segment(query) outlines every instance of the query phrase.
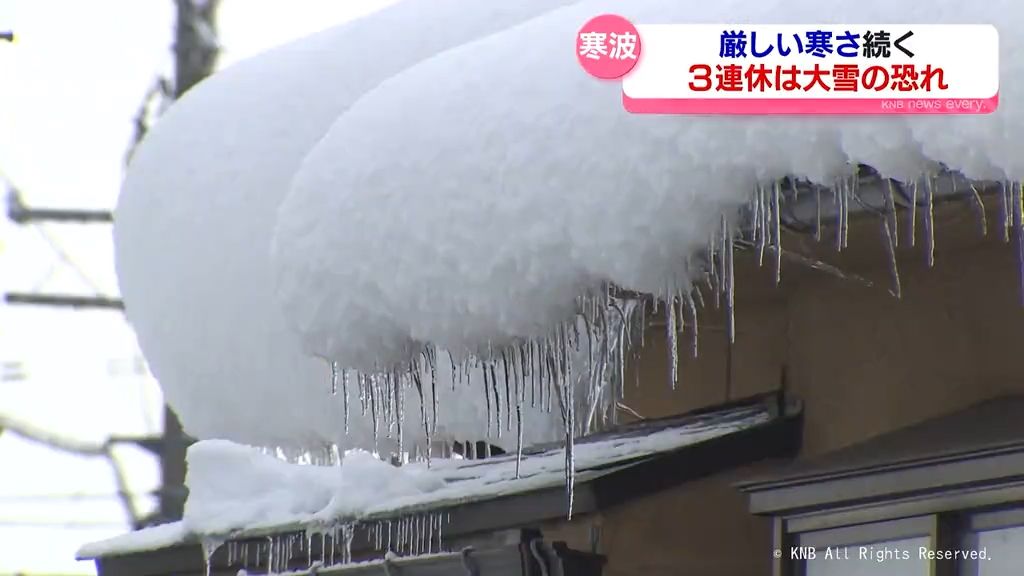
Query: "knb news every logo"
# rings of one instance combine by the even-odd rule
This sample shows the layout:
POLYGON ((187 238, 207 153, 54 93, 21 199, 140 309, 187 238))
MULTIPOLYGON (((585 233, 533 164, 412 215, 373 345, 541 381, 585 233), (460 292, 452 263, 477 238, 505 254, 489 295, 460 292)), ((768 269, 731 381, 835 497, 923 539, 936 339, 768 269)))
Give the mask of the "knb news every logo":
POLYGON ((710 24, 682 25, 636 25, 617 15, 601 15, 587 22, 577 33, 576 56, 586 72, 601 80, 621 80, 625 110, 640 114, 807 114, 830 115, 867 114, 988 114, 998 107, 999 75, 999 33, 993 25, 732 25, 710 24))

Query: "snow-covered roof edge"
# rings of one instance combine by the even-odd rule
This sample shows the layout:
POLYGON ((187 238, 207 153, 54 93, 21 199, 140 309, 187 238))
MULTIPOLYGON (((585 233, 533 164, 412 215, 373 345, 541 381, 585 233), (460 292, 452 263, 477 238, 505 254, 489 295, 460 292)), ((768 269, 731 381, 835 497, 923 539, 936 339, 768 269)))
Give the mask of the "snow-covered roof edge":
MULTIPOLYGON (((295 521, 253 527, 214 537, 194 533, 182 522, 146 529, 84 546, 78 552, 79 559, 98 559, 142 553, 184 545, 273 537, 285 534, 336 530, 342 524, 370 525, 391 519, 429 515, 448 510, 445 532, 449 534, 473 531, 489 531, 498 527, 473 526, 473 530, 459 528, 460 514, 472 515, 468 509, 477 504, 506 500, 521 503, 543 493, 548 500, 564 487, 563 451, 559 446, 524 453, 524 475, 517 480, 513 475, 515 455, 480 461, 463 461, 461 466, 441 471, 449 482, 449 487, 434 493, 399 499, 371 508, 363 518, 337 520, 332 524, 295 521)), ((629 471, 640 474, 640 468, 674 454, 686 459, 687 449, 699 446, 709 448, 712 442, 727 442, 741 432, 756 433, 760 439, 758 443, 764 449, 764 435, 769 430, 781 429, 775 424, 794 424, 800 411, 799 406, 785 405, 775 393, 740 400, 672 417, 629 424, 618 430, 580 439, 577 448, 579 472, 577 489, 629 471)), ((585 513, 598 502, 584 494, 580 512, 585 513)), ((562 516, 562 506, 547 506, 547 515, 562 516)), ((647 492, 641 489, 634 494, 623 494, 621 499, 627 500, 647 492)), ((750 455, 736 453, 737 458, 764 458, 765 454, 750 455)), ((689 479, 678 475, 672 479, 676 483, 684 483, 689 479)), ((618 503, 605 498, 601 506, 618 503)), ((503 519, 490 514, 490 521, 499 522, 503 519)), ((779 449, 784 452, 791 448, 780 444, 779 449)), ((790 425, 784 433, 793 432, 790 425)))

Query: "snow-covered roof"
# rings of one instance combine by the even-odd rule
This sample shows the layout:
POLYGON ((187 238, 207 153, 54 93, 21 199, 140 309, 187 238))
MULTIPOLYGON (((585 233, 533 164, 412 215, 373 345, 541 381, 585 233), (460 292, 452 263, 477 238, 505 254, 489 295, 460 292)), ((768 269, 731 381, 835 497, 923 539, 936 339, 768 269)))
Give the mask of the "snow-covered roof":
MULTIPOLYGON (((383 521, 445 513, 448 531, 458 520, 459 514, 475 503, 543 492, 564 491, 566 453, 561 446, 552 446, 526 451, 518 465, 514 454, 481 460, 434 460, 429 468, 417 462, 398 470, 413 477, 428 476, 433 483, 420 480, 405 493, 389 491, 381 476, 368 478, 369 488, 358 492, 343 482, 340 490, 330 489, 338 471, 325 475, 324 467, 295 465, 281 462, 278 472, 268 474, 265 468, 255 475, 246 470, 223 467, 217 472, 222 481, 219 492, 202 493, 201 500, 215 500, 235 510, 234 519, 223 505, 213 518, 187 517, 184 522, 148 529, 82 547, 79 557, 94 558, 130 554, 187 543, 235 540, 311 530, 329 531, 341 525, 370 525, 383 521), (251 508, 259 505, 250 494, 267 494, 277 499, 276 512, 254 520, 251 508), (311 502, 309 495, 327 485, 323 498, 311 502), (261 486, 244 487, 254 475, 261 486), (198 529, 203 526, 219 528, 220 533, 198 529)), ((579 438, 575 452, 578 485, 584 485, 629 468, 698 445, 781 421, 776 396, 744 401, 719 410, 703 411, 677 417, 626 424, 616 431, 579 438)), ((547 511, 551 518, 564 517, 564 501, 547 511)))
MULTIPOLYGON (((332 442, 345 448, 374 446, 370 411, 338 419, 343 397, 325 399, 332 365, 365 372, 403 371, 426 346, 473 358, 474 383, 501 366, 489 352, 552 344, 607 284, 656 295, 696 323, 692 289, 714 265, 699 258, 736 234, 739 215, 753 204, 769 229, 792 204, 771 189, 787 176, 851 188, 853 166, 870 164, 883 176, 906 182, 946 167, 976 179, 1020 180, 1024 172, 1014 136, 1021 130, 1024 66, 1016 26, 1024 14, 1016 0, 968 4, 948 1, 924 5, 873 0, 847 5, 800 0, 780 3, 730 0, 694 6, 660 0, 476 2, 469 0, 408 0, 372 16, 266 53, 215 75, 177 102, 141 144, 127 172, 115 226, 119 279, 127 310, 151 367, 190 435, 306 450, 332 442), (732 22, 738 13, 748 22, 990 22, 1001 29, 999 110, 971 117, 803 118, 640 117, 622 111, 620 87, 588 78, 565 45, 583 22, 606 10, 643 22, 732 22), (242 397, 247 409, 223 411, 242 397)), ((490 423, 483 392, 439 415, 423 435, 414 410, 406 410, 407 447, 441 433, 464 433, 490 423)), ((549 440, 562 435, 560 414, 530 413, 526 432, 549 440)), ((862 198, 848 189, 823 211, 846 215, 862 198)), ((714 290, 732 293, 731 274, 718 269, 714 290)), ((604 336, 583 342, 600 349, 604 336)), ((1008 204, 1020 204, 1017 186, 1008 204)))

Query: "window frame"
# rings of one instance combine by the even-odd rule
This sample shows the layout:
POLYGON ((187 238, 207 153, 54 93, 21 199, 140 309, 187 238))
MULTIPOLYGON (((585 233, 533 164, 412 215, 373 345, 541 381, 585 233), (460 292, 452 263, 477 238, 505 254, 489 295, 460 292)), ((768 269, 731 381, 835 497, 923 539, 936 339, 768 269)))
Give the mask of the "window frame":
MULTIPOLYGON (((790 552, 793 547, 813 547, 820 552, 827 547, 836 547, 878 544, 918 537, 928 537, 931 550, 973 549, 972 540, 976 533, 1024 527, 1024 500, 1014 502, 1006 502, 1001 505, 967 509, 952 510, 896 519, 878 519, 874 521, 801 531, 795 531, 786 525, 787 521, 780 518, 775 520, 784 527, 776 533, 776 547, 783 551, 783 562, 776 562, 776 576, 806 576, 807 559, 799 558, 793 559, 790 552)), ((972 560, 935 558, 930 561, 930 574, 937 576, 974 576, 964 572, 977 564, 972 560)))

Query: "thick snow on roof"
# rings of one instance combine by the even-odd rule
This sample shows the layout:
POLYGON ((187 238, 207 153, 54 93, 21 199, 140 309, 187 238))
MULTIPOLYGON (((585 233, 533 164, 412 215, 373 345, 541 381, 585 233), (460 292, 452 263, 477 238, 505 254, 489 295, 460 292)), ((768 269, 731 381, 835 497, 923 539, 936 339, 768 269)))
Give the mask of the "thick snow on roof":
MULTIPOLYGON (((202 441, 189 448, 187 482, 190 493, 183 522, 167 527, 149 529, 87 546, 78 553, 80 557, 107 556, 173 545, 184 541, 217 540, 311 528, 397 518, 434 511, 460 504, 561 486, 564 481, 565 453, 559 448, 542 449, 523 457, 517 479, 517 462, 513 455, 484 460, 434 460, 430 468, 423 462, 394 467, 365 452, 349 452, 340 467, 290 464, 251 448, 224 441, 202 441)), ((643 426, 633 433, 610 434, 582 440, 576 449, 577 467, 583 479, 592 471, 673 451, 766 423, 772 418, 765 407, 755 405, 699 416, 653 429, 643 426)))
POLYGON ((88 559, 144 552, 172 547, 186 541, 190 536, 182 522, 175 522, 147 528, 110 539, 84 545, 77 553, 77 557, 81 559, 88 559))
POLYGON ((975 176, 1020 179, 1024 168, 1011 139, 1024 125, 1020 39, 1014 30, 1024 17, 1024 8, 1010 0, 977 6, 960 3, 896 4, 882 0, 840 5, 809 1, 757 2, 733 0, 694 7, 664 0, 600 1, 573 5, 433 57, 389 79, 354 103, 306 158, 279 213, 273 248, 280 295, 287 317, 310 350, 361 370, 405 362, 423 342, 472 353, 482 345, 506 346, 522 339, 542 338, 575 313, 576 298, 609 282, 641 292, 670 295, 701 271, 687 266, 688 257, 703 252, 724 217, 734 220, 756 186, 791 175, 830 185, 860 162, 876 165, 884 177, 913 178, 941 163, 975 176), (588 17, 612 9, 640 22, 746 21, 765 22, 992 22, 1004 29, 1000 111, 990 116, 923 118, 715 118, 630 116, 621 110, 619 86, 588 78, 565 43, 588 17))
MULTIPOLYGON (((664 0, 561 2, 534 1, 497 4, 455 0, 409 0, 375 16, 318 35, 244 62, 203 83, 172 108, 139 149, 128 173, 115 225, 118 269, 127 308, 149 362, 189 432, 199 437, 305 448, 331 443, 372 448, 386 435, 408 448, 433 438, 475 439, 497 428, 510 432, 513 408, 526 410, 525 443, 561 435, 559 406, 609 406, 595 396, 613 394, 634 309, 605 298, 608 285, 665 296, 696 317, 689 284, 719 255, 716 289, 732 292, 725 253, 754 190, 789 175, 832 186, 863 162, 896 179, 910 179, 943 165, 971 177, 1021 180, 1024 167, 1012 140, 1024 123, 1020 27, 1024 9, 1010 0, 971 5, 949 1, 918 3, 725 0, 695 8, 664 0), (625 114, 618 86, 586 77, 566 43, 587 19, 608 10, 645 22, 989 22, 1002 29, 1000 110, 989 116, 860 118, 644 117, 625 114), (554 389, 560 394, 552 413, 533 408, 533 393, 546 391, 548 407, 554 389), (338 367, 338 398, 328 395, 331 362, 338 367)), ((594 418, 565 409, 563 418, 576 433, 594 418)), ((673 345, 678 332, 673 304, 666 332, 673 345)), ((512 433, 492 442, 518 445, 512 433)))
MULTIPOLYGON (((566 0, 533 0, 494 3, 465 0, 403 1, 378 13, 273 50, 225 70, 194 88, 164 116, 138 149, 129 167, 116 214, 115 238, 117 271, 128 314, 151 368, 189 433, 202 438, 225 438, 254 444, 308 448, 342 440, 341 401, 325 401, 331 372, 326 361, 306 356, 287 328, 274 299, 269 250, 276 209, 304 155, 352 101, 384 79, 439 51, 504 28, 562 4, 566 0)), ((348 445, 372 446, 370 423, 355 412, 348 445)))

